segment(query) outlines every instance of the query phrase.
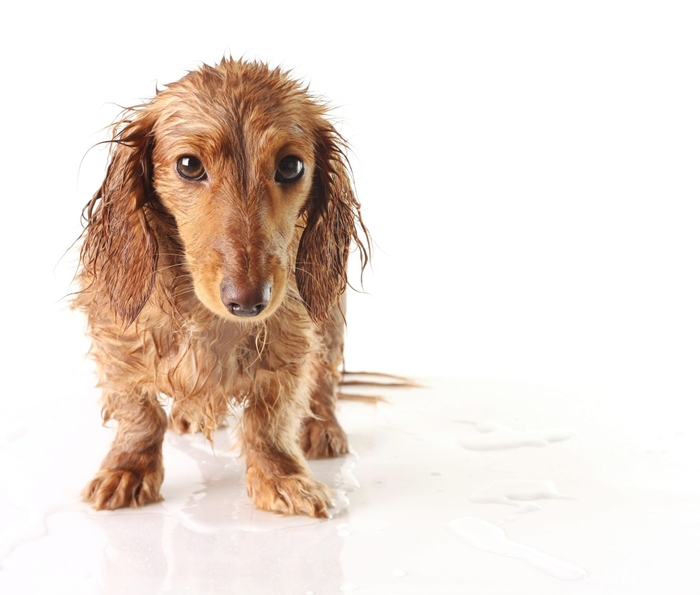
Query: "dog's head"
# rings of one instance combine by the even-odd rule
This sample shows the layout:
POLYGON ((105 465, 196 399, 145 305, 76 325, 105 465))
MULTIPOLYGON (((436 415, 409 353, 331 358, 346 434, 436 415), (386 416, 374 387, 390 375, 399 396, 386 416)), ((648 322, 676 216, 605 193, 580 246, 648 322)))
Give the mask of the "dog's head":
POLYGON ((355 240, 365 261, 366 251, 357 231, 365 233, 347 169, 343 140, 325 117, 326 108, 309 96, 305 89, 278 69, 271 69, 261 64, 225 60, 214 67, 205 66, 159 92, 151 102, 128 111, 115 128, 111 158, 105 180, 86 210, 87 229, 82 252, 83 266, 109 294, 111 306, 127 325, 134 321, 152 293, 159 264, 158 251, 165 230, 174 235, 198 299, 215 314, 234 320, 260 320, 273 313, 286 296, 293 278, 312 320, 321 321, 338 301, 347 284, 346 265, 351 242, 355 240), (166 218, 171 222, 157 231, 155 223, 166 218))

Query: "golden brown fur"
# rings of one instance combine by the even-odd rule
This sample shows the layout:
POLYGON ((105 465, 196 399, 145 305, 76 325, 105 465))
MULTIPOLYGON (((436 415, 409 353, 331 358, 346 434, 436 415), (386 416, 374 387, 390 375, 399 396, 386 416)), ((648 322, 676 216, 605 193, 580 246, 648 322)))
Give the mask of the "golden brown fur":
POLYGON ((346 168, 342 139, 325 118, 326 109, 285 73, 260 64, 225 60, 213 67, 205 66, 159 92, 151 102, 129 110, 115 127, 110 163, 104 182, 85 210, 86 227, 79 277, 82 289, 74 304, 86 313, 103 395, 103 418, 119 421, 116 439, 96 476, 82 494, 98 510, 158 502, 164 474, 161 449, 166 426, 181 432, 202 430, 208 437, 223 421, 232 404, 243 404, 240 437, 247 464, 247 490, 259 508, 285 513, 326 516, 332 498, 327 487, 311 478, 305 458, 336 456, 347 452, 347 440, 334 415, 343 345, 343 293, 347 285, 346 264, 352 241, 360 248, 364 265, 367 253, 356 229, 365 232, 346 168), (290 182, 282 172, 299 167, 296 158, 303 162, 303 174, 290 182), (173 399, 169 421, 161 405, 162 394, 173 399), (201 161, 206 177, 194 180, 197 160, 201 161))

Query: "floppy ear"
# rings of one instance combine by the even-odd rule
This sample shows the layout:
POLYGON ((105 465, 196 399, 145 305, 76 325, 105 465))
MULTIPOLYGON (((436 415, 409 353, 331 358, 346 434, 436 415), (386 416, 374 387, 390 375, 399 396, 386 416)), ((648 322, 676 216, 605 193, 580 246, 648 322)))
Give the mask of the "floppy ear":
POLYGON ((133 322, 149 298, 154 285, 157 262, 157 245, 155 236, 149 225, 144 208, 153 194, 151 152, 151 120, 146 113, 132 108, 120 122, 115 125, 111 157, 106 176, 100 188, 84 209, 83 216, 86 223, 85 238, 81 252, 81 261, 84 269, 90 273, 96 291, 107 291, 112 309, 128 327, 133 322))
POLYGON ((344 152, 345 142, 332 126, 327 125, 319 131, 316 150, 316 167, 312 191, 306 206, 306 226, 301 238, 296 261, 296 276, 297 286, 311 318, 316 322, 324 321, 331 308, 337 304, 347 285, 347 263, 351 242, 354 241, 360 251, 363 269, 367 263, 369 254, 358 233, 358 227, 369 244, 369 238, 360 215, 360 206, 353 192, 350 173, 344 152))

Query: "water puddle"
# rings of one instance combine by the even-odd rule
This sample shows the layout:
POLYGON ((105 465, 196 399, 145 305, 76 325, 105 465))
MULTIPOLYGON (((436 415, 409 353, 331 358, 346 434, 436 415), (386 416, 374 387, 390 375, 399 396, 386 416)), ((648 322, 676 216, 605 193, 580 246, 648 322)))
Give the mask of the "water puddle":
POLYGON ((579 580, 584 578, 588 575, 583 569, 533 548, 510 540, 503 529, 493 524, 478 518, 470 517, 464 517, 450 522, 448 526, 453 533, 473 548, 517 559, 522 561, 537 569, 557 578, 565 580, 579 580))
MULTIPOLYGON (((587 576, 583 569, 537 550, 510 540, 502 528, 485 520, 473 517, 464 517, 448 523, 450 530, 472 547, 478 549, 518 559, 544 572, 563 580, 578 580, 587 576)), ((464 421, 475 429, 459 442, 464 448, 474 451, 490 451, 514 449, 524 447, 543 447, 555 442, 567 440, 576 434, 572 429, 517 430, 496 421, 477 422, 464 421)), ((556 499, 575 500, 576 498, 561 494, 553 481, 512 479, 499 481, 473 492, 468 499, 472 503, 500 504, 513 507, 516 515, 543 510, 537 500, 556 499)), ((502 522, 513 521, 517 517, 506 517, 502 522)))
MULTIPOLYGON (((180 458, 177 466, 182 470, 185 457, 190 459, 190 476, 187 481, 183 475, 169 483, 166 470, 166 483, 163 488, 164 501, 161 505, 167 514, 176 516, 188 529, 206 533, 233 530, 264 532, 318 524, 321 520, 301 515, 285 516, 257 509, 247 495, 245 485, 245 463, 238 452, 227 448, 229 441, 225 431, 220 430, 215 438, 214 451, 198 436, 171 437, 167 444, 172 458, 180 458), (193 480, 191 476, 197 469, 199 477, 193 480), (192 468, 191 461, 196 462, 196 470, 192 468)), ((353 473, 358 457, 352 452, 344 457, 309 462, 313 477, 332 488, 335 506, 329 511, 331 518, 339 516, 349 505, 348 494, 360 487, 353 473)))
MULTIPOLYGON (((172 531, 179 525, 200 533, 211 534, 231 531, 264 532, 319 524, 324 520, 301 516, 285 516, 259 510, 251 502, 245 490, 245 461, 231 447, 230 430, 221 430, 216 433, 214 448, 200 435, 177 436, 168 434, 164 446, 166 477, 162 489, 164 502, 140 508, 96 512, 77 499, 80 485, 74 477, 81 477, 82 469, 69 475, 69 486, 60 485, 56 495, 35 503, 26 502, 22 485, 0 486, 0 566, 21 547, 46 540, 52 543, 65 537, 60 531, 67 519, 85 526, 86 530, 101 535, 106 531, 110 535, 127 533, 146 522, 162 523, 172 531), (121 517, 115 530, 115 517, 121 517), (56 535, 52 538, 50 525, 56 535)), ((355 452, 344 457, 309 462, 313 477, 331 487, 334 497, 334 506, 329 512, 332 518, 342 515, 349 505, 349 494, 359 487, 354 471, 358 458, 355 452)))
POLYGON ((502 480, 492 484, 473 493, 469 496, 469 501, 476 503, 502 504, 515 507, 515 512, 519 514, 538 511, 543 508, 538 504, 534 500, 553 499, 573 500, 577 498, 560 494, 556 486, 552 481, 538 480, 502 480))
POLYGON ((477 432, 460 439, 460 443, 464 448, 477 451, 502 450, 531 446, 542 447, 554 442, 564 441, 577 434, 574 430, 566 429, 516 430, 497 421, 489 421, 481 422, 468 421, 462 422, 474 426, 477 432))

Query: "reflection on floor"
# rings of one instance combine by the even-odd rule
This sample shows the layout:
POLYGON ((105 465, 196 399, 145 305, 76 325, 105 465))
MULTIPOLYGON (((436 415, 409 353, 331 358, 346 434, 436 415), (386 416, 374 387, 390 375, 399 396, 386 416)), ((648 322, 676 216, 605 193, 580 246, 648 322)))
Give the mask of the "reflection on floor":
POLYGON ((213 448, 199 435, 166 437, 164 502, 137 510, 95 513, 79 501, 78 494, 107 449, 113 431, 102 428, 89 396, 62 401, 44 419, 0 432, 0 592, 62 594, 250 593, 255 595, 353 593, 361 594, 554 593, 629 593, 696 592, 700 585, 696 555, 700 548, 700 439, 661 430, 648 445, 636 440, 589 395, 531 383, 467 379, 430 381, 430 388, 386 390, 387 403, 341 402, 339 415, 353 445, 353 454, 342 459, 311 462, 315 475, 336 490, 336 508, 330 521, 258 512, 248 501, 243 483, 243 462, 231 448, 233 430, 219 430, 213 448))

